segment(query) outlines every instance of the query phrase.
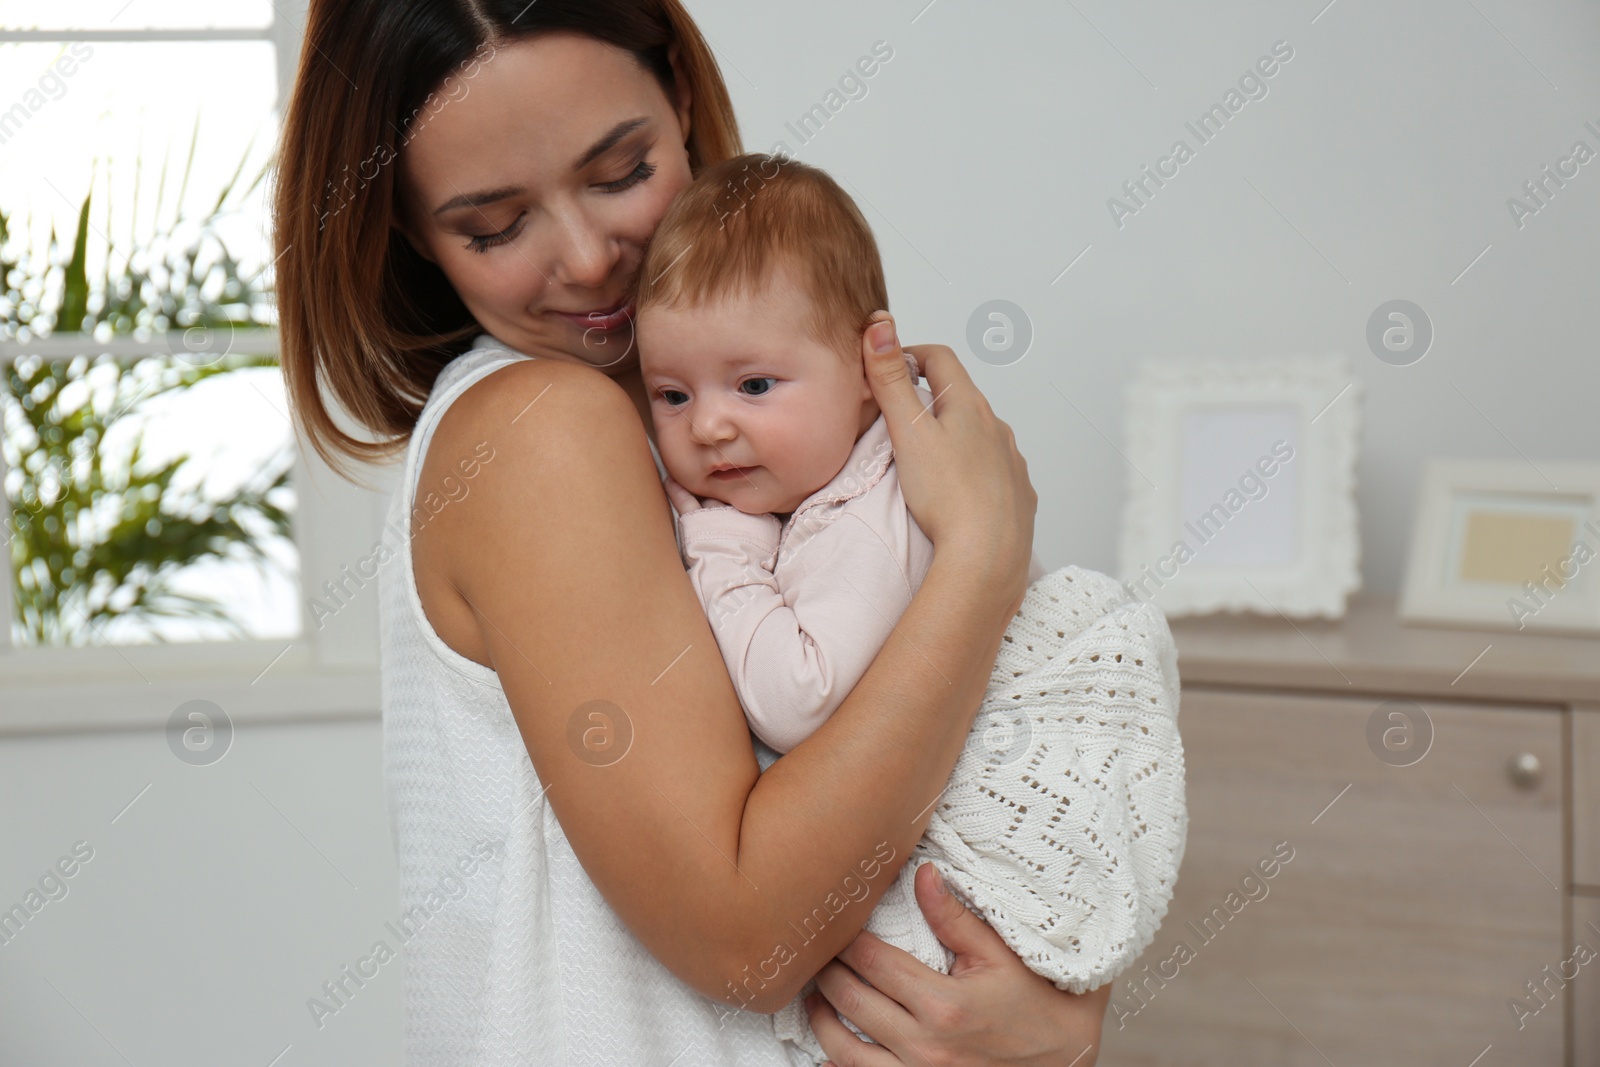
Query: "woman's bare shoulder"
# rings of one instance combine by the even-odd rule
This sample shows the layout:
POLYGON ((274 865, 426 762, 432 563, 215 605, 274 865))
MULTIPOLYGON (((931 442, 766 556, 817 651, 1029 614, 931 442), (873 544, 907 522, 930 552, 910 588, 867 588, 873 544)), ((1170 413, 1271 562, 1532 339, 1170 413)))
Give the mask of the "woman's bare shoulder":
POLYGON ((489 452, 508 461, 502 467, 544 472, 538 481, 559 484, 561 469, 573 470, 572 460, 580 453, 639 453, 645 466, 652 466, 644 427, 632 400, 620 385, 594 368, 557 360, 534 359, 517 361, 482 378, 454 400, 436 430, 423 468, 425 481, 431 468, 444 472, 455 468, 450 456, 489 452))
MULTIPOLYGON (((500 600, 512 590, 542 600, 539 592, 572 577, 611 573, 604 561, 622 556, 666 574, 677 563, 669 511, 638 411, 623 388, 592 368, 542 359, 511 363, 468 388, 444 414, 428 447, 417 489, 419 498, 441 502, 430 511, 427 536, 412 539, 417 587, 430 623, 450 648, 488 667, 494 664, 489 638, 479 616, 501 620, 495 625, 516 630, 506 619, 514 609, 500 600)), ((543 616, 554 619, 563 609, 547 605, 543 616)))
POLYGON ((599 430, 610 428, 613 423, 642 430, 637 412, 623 388, 605 374, 593 368, 555 359, 529 359, 516 361, 483 377, 454 401, 441 420, 437 434, 459 433, 463 428, 480 435, 504 427, 514 427, 523 432, 553 421, 573 418, 600 419, 599 430))

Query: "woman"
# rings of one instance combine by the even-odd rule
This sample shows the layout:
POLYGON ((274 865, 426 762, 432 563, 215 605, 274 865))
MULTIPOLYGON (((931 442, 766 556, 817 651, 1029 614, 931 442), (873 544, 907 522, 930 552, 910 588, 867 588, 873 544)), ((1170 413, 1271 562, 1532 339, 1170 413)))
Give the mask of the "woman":
POLYGON ((909 506, 936 546, 934 568, 868 674, 823 729, 761 775, 721 658, 683 571, 652 452, 627 303, 644 247, 669 203, 700 167, 741 151, 728 96, 708 48, 678 0, 323 0, 313 3, 280 158, 275 217, 284 371, 302 430, 331 461, 407 453, 395 514, 410 525, 382 579, 385 763, 408 923, 406 1014, 412 1064, 787 1064, 767 1017, 817 975, 811 1025, 836 1063, 1092 1064, 1109 987, 1077 999, 1037 978, 923 869, 918 894, 934 928, 962 958, 948 977, 859 931, 921 832, 972 723, 1004 628, 1024 593, 1036 498, 1008 427, 995 417, 946 347, 913 346, 939 402, 922 412, 887 317, 866 331, 863 356, 894 441, 909 506), (838 1012, 881 1044, 861 1043, 838 1012))

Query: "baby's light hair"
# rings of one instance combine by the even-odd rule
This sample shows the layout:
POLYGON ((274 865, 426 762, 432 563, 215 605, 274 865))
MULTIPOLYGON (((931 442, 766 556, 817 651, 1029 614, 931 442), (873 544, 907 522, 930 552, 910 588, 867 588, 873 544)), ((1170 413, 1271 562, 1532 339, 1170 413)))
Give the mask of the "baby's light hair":
POLYGON ((689 309, 726 296, 755 293, 781 267, 789 267, 810 298, 812 336, 848 358, 859 357, 861 335, 873 311, 888 308, 888 296, 878 249, 870 227, 850 197, 824 171, 788 157, 756 153, 739 156, 708 167, 676 199, 656 229, 641 267, 635 306, 640 313, 649 305, 689 309))

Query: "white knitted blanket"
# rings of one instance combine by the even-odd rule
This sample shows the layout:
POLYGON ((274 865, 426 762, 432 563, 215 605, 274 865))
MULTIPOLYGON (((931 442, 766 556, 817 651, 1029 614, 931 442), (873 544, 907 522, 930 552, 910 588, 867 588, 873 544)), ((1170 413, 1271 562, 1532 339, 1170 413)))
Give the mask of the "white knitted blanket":
MULTIPOLYGON (((937 939, 916 905, 912 879, 922 861, 934 861, 952 891, 997 931, 1028 967, 1063 989, 1082 993, 1111 981, 1148 947, 1168 907, 1185 847, 1187 824, 1183 752, 1177 726, 1179 691, 1176 648, 1161 610, 1133 598, 1114 578, 1070 565, 1034 581, 1006 631, 981 708, 926 833, 866 924, 867 929, 945 973, 955 958, 937 939)), ((775 1033, 809 1051, 817 1064, 825 1061, 798 998, 774 1015, 775 1033)))

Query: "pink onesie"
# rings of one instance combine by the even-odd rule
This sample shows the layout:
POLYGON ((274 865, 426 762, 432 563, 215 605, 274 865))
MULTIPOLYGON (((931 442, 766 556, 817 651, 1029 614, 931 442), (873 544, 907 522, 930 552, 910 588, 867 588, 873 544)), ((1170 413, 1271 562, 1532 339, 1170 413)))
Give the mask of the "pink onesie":
MULTIPOLYGON (((680 544, 688 573, 701 600, 753 732, 777 753, 788 753, 831 715, 863 676, 912 599, 932 563, 933 546, 907 509, 899 484, 886 422, 881 414, 857 441, 844 467, 826 485, 806 498, 784 522, 770 514, 750 515, 723 504, 679 516, 680 544)), ((1030 566, 1029 583, 1045 574, 1036 556, 1030 566)), ((932 404, 932 393, 920 384, 915 388, 925 407, 932 404)))

